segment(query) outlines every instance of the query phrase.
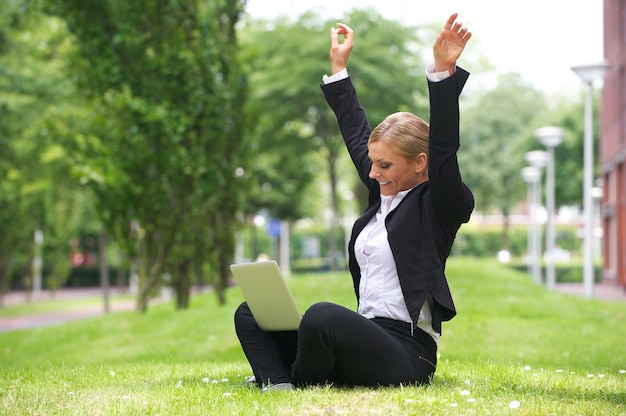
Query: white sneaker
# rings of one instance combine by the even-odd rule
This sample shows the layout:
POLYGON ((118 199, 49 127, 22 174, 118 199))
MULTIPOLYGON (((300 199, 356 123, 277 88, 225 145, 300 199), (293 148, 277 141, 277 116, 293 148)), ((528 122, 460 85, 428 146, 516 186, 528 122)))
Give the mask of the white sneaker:
POLYGON ((295 391, 296 389, 295 385, 291 383, 280 383, 276 384, 271 384, 267 386, 262 389, 262 392, 275 391, 295 391))

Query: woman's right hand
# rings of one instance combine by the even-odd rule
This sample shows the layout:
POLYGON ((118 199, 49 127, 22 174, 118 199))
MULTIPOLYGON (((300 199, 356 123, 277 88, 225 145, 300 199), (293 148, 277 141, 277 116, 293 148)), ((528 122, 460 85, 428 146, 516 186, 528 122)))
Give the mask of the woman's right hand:
POLYGON ((338 28, 331 28, 331 47, 330 52, 331 76, 346 68, 347 62, 354 44, 353 43, 354 34, 352 29, 348 26, 342 23, 337 23, 338 28), (339 35, 343 35, 344 39, 343 43, 339 43, 339 35))

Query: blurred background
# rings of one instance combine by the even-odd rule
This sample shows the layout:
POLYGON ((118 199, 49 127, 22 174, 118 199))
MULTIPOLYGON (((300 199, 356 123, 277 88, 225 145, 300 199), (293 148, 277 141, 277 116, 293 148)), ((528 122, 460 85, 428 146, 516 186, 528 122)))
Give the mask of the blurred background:
POLYGON ((624 85, 624 57, 618 50, 623 19, 603 17, 623 15, 623 6, 610 0, 527 2, 516 6, 490 1, 444 1, 433 4, 405 1, 347 1, 331 7, 308 1, 146 0, 141 2, 61 0, 5 0, 0 15, 0 306, 6 293, 20 293, 29 302, 63 288, 99 287, 106 292, 114 288, 135 295, 139 312, 166 287, 175 297, 177 307, 186 308, 194 288, 211 287, 223 303, 232 263, 276 258, 285 274, 345 270, 345 248, 352 222, 363 209, 365 196, 346 153, 335 120, 318 89, 322 75, 328 72, 329 28, 341 20, 355 28, 356 44, 348 69, 373 126, 394 111, 411 111, 427 119, 428 99, 424 69, 430 62, 431 44, 449 14, 456 11, 475 34, 459 65, 473 73, 461 98, 461 148, 459 156, 463 177, 477 197, 473 219, 461 229, 452 251, 455 256, 496 257, 549 287, 558 282, 605 283, 620 288, 626 285, 624 190, 624 88, 606 89, 606 85, 624 85), (581 64, 601 70, 589 80, 572 69, 581 64))

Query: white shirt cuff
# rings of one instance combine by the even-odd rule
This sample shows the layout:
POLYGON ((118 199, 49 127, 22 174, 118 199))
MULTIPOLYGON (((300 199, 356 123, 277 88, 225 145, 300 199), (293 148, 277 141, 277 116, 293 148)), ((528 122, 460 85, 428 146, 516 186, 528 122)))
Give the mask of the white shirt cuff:
POLYGON ((344 68, 344 69, 330 76, 326 75, 324 75, 322 79, 324 84, 328 84, 330 83, 339 81, 343 79, 348 78, 349 75, 346 68, 344 68))
MULTIPOLYGON (((448 78, 450 75, 448 71, 434 72, 434 64, 432 64, 427 67, 426 71, 426 77, 432 82, 438 82, 448 78)), ((324 75, 322 79, 324 84, 328 84, 330 83, 339 81, 343 79, 348 78, 349 74, 346 68, 344 69, 332 75, 333 76, 324 75)))
POLYGON ((448 71, 435 72, 434 71, 435 64, 431 64, 427 67, 426 72, 426 78, 432 82, 438 82, 446 79, 450 77, 450 75, 448 71))

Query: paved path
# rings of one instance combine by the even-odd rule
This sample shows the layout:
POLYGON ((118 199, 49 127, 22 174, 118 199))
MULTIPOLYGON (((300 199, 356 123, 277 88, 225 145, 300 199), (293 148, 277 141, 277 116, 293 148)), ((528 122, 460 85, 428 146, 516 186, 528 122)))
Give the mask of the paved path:
MULTIPOLYGON (((101 300, 90 305, 86 305, 78 309, 64 311, 40 313, 8 317, 0 317, 0 332, 52 325, 64 323, 70 321, 98 316, 105 314, 104 302, 101 290, 97 288, 82 289, 61 289, 53 296, 49 291, 42 291, 39 298, 42 301, 77 299, 90 299, 101 300)), ((109 306, 109 313, 127 310, 131 310, 135 308, 135 299, 116 299, 110 298, 116 295, 123 294, 126 292, 115 289, 110 291, 109 306)), ((25 292, 11 292, 4 296, 3 302, 4 306, 8 306, 25 303, 29 301, 25 292)))
MULTIPOLYGON (((49 312, 42 314, 35 314, 23 316, 7 317, 0 317, 0 332, 10 331, 59 324, 70 321, 104 315, 103 301, 77 310, 58 312, 49 312)), ((59 290, 53 299, 50 293, 43 291, 40 297, 41 300, 90 298, 95 299, 102 297, 100 289, 65 289, 59 290)), ((594 298, 612 301, 621 301, 626 302, 626 291, 618 286, 606 283, 594 285, 594 298)), ((110 299, 109 313, 135 309, 135 299, 110 299)), ((556 291, 584 297, 584 285, 575 283, 560 283, 556 285, 556 291)), ((24 292, 11 292, 5 296, 3 305, 7 306, 26 302, 26 296, 24 292)), ((111 290, 111 296, 124 293, 118 290, 111 290)), ((162 301, 157 298, 153 302, 162 301)))
MULTIPOLYGON (((600 283, 595 285, 594 284, 593 298, 604 300, 617 301, 626 301, 626 290, 618 285, 610 283, 600 283)), ((585 296, 584 287, 582 283, 558 283, 555 288, 557 291, 574 295, 585 296)))

